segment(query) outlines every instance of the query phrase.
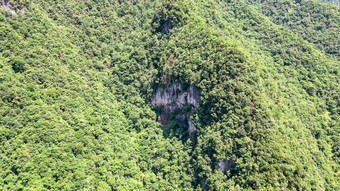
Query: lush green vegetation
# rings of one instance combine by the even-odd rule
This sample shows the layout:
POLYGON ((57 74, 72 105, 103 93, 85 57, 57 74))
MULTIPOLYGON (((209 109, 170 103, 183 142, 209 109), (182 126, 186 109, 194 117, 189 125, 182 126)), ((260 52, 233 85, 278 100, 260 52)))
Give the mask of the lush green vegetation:
MULTIPOLYGON (((310 0, 241 1, 235 0, 119 1, 115 0, 93 1, 69 0, 65 1, 36 0, 30 1, 10 2, 15 6, 29 7, 25 14, 13 14, 0 9, 0 190, 220 190, 340 190, 340 87, 339 46, 340 22, 339 7, 310 0), (157 119, 161 109, 151 105, 152 95, 158 87, 170 84, 175 81, 180 82, 186 87, 192 84, 200 90, 200 107, 196 109, 193 118, 197 133, 188 136, 187 125, 174 118, 178 110, 173 113, 169 125, 164 130, 157 119), (223 160, 228 166, 223 171, 215 166, 223 160)), ((189 113, 192 107, 187 105, 182 112, 189 113)))

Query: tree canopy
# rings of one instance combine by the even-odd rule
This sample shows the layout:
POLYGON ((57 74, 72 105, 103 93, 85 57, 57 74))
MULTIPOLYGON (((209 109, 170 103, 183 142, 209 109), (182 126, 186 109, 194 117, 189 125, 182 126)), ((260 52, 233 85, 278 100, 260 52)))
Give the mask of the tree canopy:
POLYGON ((313 0, 208 0, 204 1, 182 0, 135 1, 113 0, 94 1, 86 0, 53 0, 15 1, 9 0, 12 7, 25 7, 26 12, 15 14, 0 8, 0 190, 336 190, 340 189, 340 46, 340 19, 338 1, 326 1, 334 4, 323 3, 313 0), (195 86, 200 92, 199 108, 189 105, 166 114, 170 116, 168 125, 164 128, 158 118, 164 111, 150 103, 157 89, 176 82, 184 87, 195 86), (176 117, 178 113, 184 113, 194 124, 196 131, 192 134, 188 133, 188 125, 176 117))

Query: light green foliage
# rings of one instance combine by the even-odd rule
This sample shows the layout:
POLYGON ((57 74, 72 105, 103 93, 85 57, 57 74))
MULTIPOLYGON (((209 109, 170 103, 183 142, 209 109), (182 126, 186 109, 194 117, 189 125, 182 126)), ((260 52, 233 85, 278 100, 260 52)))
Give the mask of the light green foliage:
POLYGON ((340 123, 339 11, 339 7, 307 0, 249 1, 228 0, 222 1, 195 1, 189 0, 167 1, 85 1, 75 0, 65 1, 37 0, 29 3, 29 10, 24 14, 13 15, 1 9, 0 18, 0 188, 7 190, 281 190, 339 190, 340 173, 340 123), (162 107, 153 107, 150 102, 153 94, 159 86, 165 86, 176 81, 187 87, 194 84, 200 91, 200 107, 195 110, 189 105, 170 114, 169 126, 164 129, 157 120, 162 111, 162 107), (198 131, 189 136, 186 123, 174 118, 178 112, 194 112, 192 119, 198 131), (216 167, 220 162, 225 164, 224 171, 216 167))

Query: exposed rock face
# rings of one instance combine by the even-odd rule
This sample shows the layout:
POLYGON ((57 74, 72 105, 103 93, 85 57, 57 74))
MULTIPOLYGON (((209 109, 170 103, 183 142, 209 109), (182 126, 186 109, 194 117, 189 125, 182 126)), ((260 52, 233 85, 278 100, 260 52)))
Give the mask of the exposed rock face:
POLYGON ((199 92, 194 86, 190 85, 190 86, 187 90, 183 90, 182 85, 178 83, 174 83, 168 87, 164 88, 159 87, 153 97, 152 102, 153 105, 163 106, 170 110, 171 112, 178 108, 182 108, 187 104, 192 104, 195 108, 199 107, 199 92))
POLYGON ((224 173, 228 170, 232 168, 236 167, 236 163, 232 160, 222 160, 224 161, 220 161, 217 165, 216 163, 215 168, 219 169, 224 173))
POLYGON ((26 12, 25 8, 21 6, 17 8, 19 9, 19 10, 22 14, 26 12))
POLYGON ((13 14, 16 14, 16 12, 14 8, 12 7, 8 1, 9 0, 3 0, 2 4, 2 8, 5 10, 9 11, 13 14))
POLYGON ((189 128, 188 129, 189 135, 196 131, 197 130, 192 122, 191 118, 188 119, 189 128))
MULTIPOLYGON (((11 4, 10 4, 8 0, 3 0, 2 4, 2 8, 5 10, 9 11, 13 14, 17 14, 16 10, 15 10, 11 4)), ((25 13, 26 10, 25 9, 23 6, 18 7, 19 10, 21 14, 25 13)))
MULTIPOLYGON (((161 121, 164 127, 166 127, 169 121, 168 117, 170 113, 177 109, 181 109, 188 104, 192 104, 195 108, 199 108, 199 101, 200 95, 198 89, 191 84, 185 91, 180 83, 174 83, 169 86, 165 88, 159 87, 156 92, 153 96, 151 104, 157 106, 164 106, 161 117, 161 121)), ((175 119, 180 120, 184 120, 188 117, 189 130, 188 128, 189 134, 197 130, 196 129, 190 118, 193 114, 193 111, 189 112, 187 116, 184 114, 179 114, 175 116, 175 119)))

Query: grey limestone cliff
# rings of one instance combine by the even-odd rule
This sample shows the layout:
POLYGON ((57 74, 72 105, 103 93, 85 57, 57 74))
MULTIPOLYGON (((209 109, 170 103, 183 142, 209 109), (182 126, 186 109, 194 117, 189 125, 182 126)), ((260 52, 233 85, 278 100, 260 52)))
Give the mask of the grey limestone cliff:
MULTIPOLYGON (((165 88, 161 87, 158 87, 152 98, 152 105, 157 106, 163 106, 163 109, 161 117, 161 121, 164 127, 166 127, 169 121, 169 113, 170 113, 177 109, 182 109, 185 105, 192 104, 194 108, 198 108, 199 104, 200 94, 198 90, 195 86, 191 85, 188 88, 184 89, 182 84, 178 83, 173 83, 165 88)), ((193 114, 193 112, 189 112, 189 113, 185 118, 185 114, 180 114, 175 118, 183 120, 187 117, 189 126, 188 130, 190 134, 196 130, 196 129, 190 118, 193 114)))

